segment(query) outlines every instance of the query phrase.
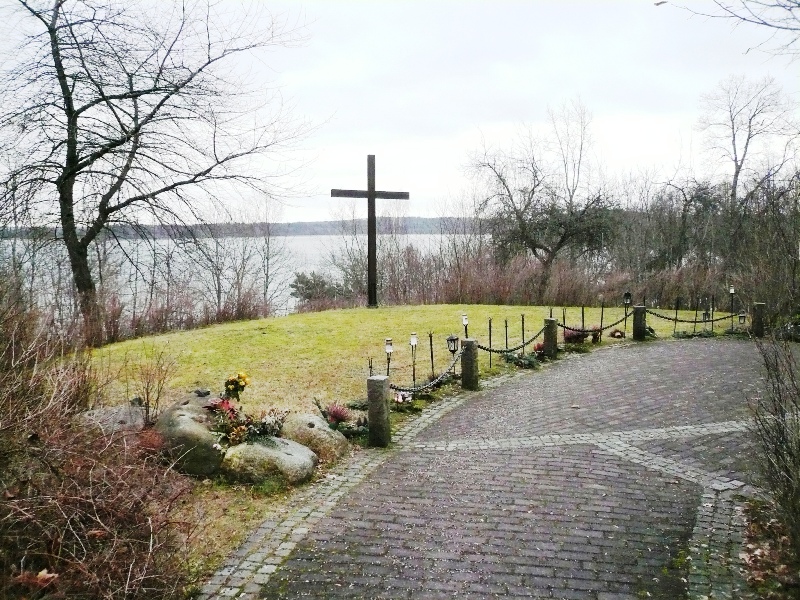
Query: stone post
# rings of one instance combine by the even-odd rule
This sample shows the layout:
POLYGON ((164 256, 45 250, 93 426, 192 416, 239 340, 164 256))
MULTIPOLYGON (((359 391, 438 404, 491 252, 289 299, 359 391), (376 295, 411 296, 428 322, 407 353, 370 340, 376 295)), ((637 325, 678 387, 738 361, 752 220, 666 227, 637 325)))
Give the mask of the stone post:
POLYGON ((544 339, 543 343, 544 347, 544 353, 547 358, 556 359, 558 350, 557 343, 558 330, 557 325, 557 320, 553 318, 544 318, 544 334, 543 332, 544 339))
POLYGON ((478 353, 477 340, 468 338, 461 340, 461 345, 463 352, 461 357, 462 377, 462 387, 467 390, 472 390, 474 391, 479 389, 479 376, 478 353))
POLYGON ((752 331, 754 336, 761 339, 764 335, 765 330, 764 323, 764 317, 765 303, 757 302, 753 304, 752 327, 752 331))
POLYGON ((636 341, 644 341, 646 338, 646 306, 634 306, 633 311, 633 339, 636 341))
POLYGON ((391 430, 389 417, 390 413, 389 402, 389 377, 381 375, 375 375, 367 379, 368 412, 369 428, 369 445, 373 447, 388 447, 391 441, 391 430))

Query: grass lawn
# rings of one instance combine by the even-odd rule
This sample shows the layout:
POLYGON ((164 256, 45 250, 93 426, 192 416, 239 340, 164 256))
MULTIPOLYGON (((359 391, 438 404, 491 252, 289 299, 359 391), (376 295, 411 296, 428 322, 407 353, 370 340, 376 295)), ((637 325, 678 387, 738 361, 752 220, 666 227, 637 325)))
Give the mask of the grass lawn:
MULTIPOLYGON (((468 305, 428 305, 337 310, 233 323, 133 340, 107 346, 95 352, 95 363, 108 377, 107 402, 113 405, 135 396, 136 364, 148 353, 161 350, 175 362, 175 369, 164 390, 167 402, 199 387, 211 389, 214 396, 221 391, 225 378, 243 370, 250 376, 251 386, 242 394, 242 403, 249 413, 273 406, 294 410, 314 410, 313 398, 323 403, 344 402, 365 396, 368 359, 373 358, 375 374, 386 373, 385 337, 394 338, 394 349, 391 364, 391 381, 400 385, 411 385, 412 375, 409 335, 413 331, 418 333, 417 384, 431 374, 428 332, 434 332, 434 362, 437 375, 447 366, 451 357, 446 348, 445 338, 452 333, 463 337, 462 312, 469 316, 469 334, 488 346, 488 318, 493 318, 493 347, 505 346, 504 320, 508 319, 508 343, 512 348, 521 342, 521 314, 525 314, 525 334, 528 339, 541 328, 550 309, 539 307, 468 305)), ((672 323, 651 317, 648 322, 662 338, 672 335, 672 323)), ((579 327, 581 322, 580 308, 568 308, 566 325, 579 327)), ((586 308, 585 326, 600 325, 600 310, 586 308)), ((605 309, 604 323, 608 324, 624 316, 622 308, 605 309)), ((488 374, 488 355, 480 352, 482 376, 488 374)), ((694 312, 682 311, 679 316, 685 319, 694 318, 694 312)), ((554 309, 553 316, 561 321, 561 307, 554 309)), ((603 344, 618 343, 605 335, 603 344)), ((679 323, 679 329, 691 330, 691 326, 679 323)), ((631 335, 632 321, 629 317, 627 333, 631 335)), ((716 325, 719 331, 726 326, 724 322, 716 325)), ((499 357, 494 357, 494 366, 500 363, 499 357)), ((671 315, 675 312, 659 311, 671 315)))

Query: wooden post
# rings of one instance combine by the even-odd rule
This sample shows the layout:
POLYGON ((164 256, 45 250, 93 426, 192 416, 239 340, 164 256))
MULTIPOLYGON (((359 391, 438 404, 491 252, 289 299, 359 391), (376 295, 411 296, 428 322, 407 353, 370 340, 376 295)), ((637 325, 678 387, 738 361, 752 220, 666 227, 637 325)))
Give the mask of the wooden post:
POLYGON ((646 306, 634 306, 633 313, 633 339, 636 341, 644 341, 646 338, 646 306))
POLYGON ((477 340, 473 339, 462 339, 461 344, 463 352, 461 357, 462 375, 462 388, 475 391, 479 389, 479 374, 478 355, 477 340))
POLYGON ((752 328, 753 335, 758 338, 764 337, 765 330, 764 319, 765 303, 759 302, 753 303, 752 328))
POLYGON ((367 378, 369 434, 369 445, 373 447, 388 447, 391 441, 391 430, 389 416, 389 380, 387 376, 378 375, 367 378))
POLYGON ((544 321, 544 339, 543 343, 545 356, 552 359, 556 358, 558 349, 557 344, 558 329, 557 324, 557 320, 552 318, 546 318, 544 321))

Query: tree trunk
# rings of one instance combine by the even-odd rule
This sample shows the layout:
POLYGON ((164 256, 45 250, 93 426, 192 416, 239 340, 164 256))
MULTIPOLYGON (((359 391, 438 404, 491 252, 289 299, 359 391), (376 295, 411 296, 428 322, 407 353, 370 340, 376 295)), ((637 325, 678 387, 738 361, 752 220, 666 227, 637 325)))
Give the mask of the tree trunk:
POLYGON ((103 342, 101 314, 98 302, 95 284, 92 277, 88 254, 88 245, 79 238, 74 217, 72 187, 72 181, 66 181, 60 190, 60 201, 62 232, 67 250, 83 323, 84 342, 91 347, 100 346, 103 342))

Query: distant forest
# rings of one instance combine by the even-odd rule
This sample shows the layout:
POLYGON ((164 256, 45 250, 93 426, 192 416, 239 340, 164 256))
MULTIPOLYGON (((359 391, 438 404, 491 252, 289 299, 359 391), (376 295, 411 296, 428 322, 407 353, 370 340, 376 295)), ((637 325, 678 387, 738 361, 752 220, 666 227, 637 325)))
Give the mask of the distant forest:
MULTIPOLYGON (((111 225, 108 229, 119 239, 139 239, 144 236, 152 239, 179 238, 293 236, 338 235, 345 233, 349 235, 354 233, 367 235, 367 220, 363 219, 323 221, 276 223, 259 222, 255 223, 214 223, 187 225, 139 225, 121 224, 111 225)), ((469 219, 460 217, 425 218, 421 217, 377 217, 377 234, 438 234, 463 228, 469 219)), ((0 229, 0 238, 29 237, 34 233, 40 235, 45 232, 37 228, 27 228, 16 230, 10 229, 0 229)), ((55 231, 55 237, 60 237, 59 231, 55 231)))

